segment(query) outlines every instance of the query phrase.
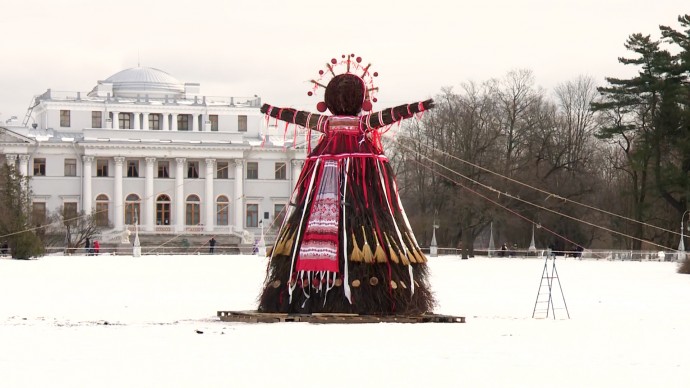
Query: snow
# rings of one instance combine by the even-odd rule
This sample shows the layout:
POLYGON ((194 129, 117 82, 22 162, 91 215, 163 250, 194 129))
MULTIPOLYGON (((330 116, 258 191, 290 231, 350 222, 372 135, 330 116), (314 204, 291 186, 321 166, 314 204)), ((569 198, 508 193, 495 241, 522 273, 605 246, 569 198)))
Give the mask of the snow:
MULTIPOLYGON (((215 315, 218 310, 255 310, 267 260, 256 256, 127 256, 70 257, 54 256, 28 261, 0 259, 0 387, 224 387, 229 386, 274 387, 293 384, 300 387, 411 386, 527 387, 683 387, 690 386, 690 276, 676 273, 677 263, 560 259, 555 262, 571 318, 557 308, 556 319, 532 319, 532 312, 544 264, 542 259, 475 258, 461 261, 456 255, 430 258, 432 287, 440 304, 434 312, 467 317, 467 324, 317 324, 299 323, 250 324, 221 322, 215 315)), ((559 291, 555 292, 556 307, 563 307, 559 291)))

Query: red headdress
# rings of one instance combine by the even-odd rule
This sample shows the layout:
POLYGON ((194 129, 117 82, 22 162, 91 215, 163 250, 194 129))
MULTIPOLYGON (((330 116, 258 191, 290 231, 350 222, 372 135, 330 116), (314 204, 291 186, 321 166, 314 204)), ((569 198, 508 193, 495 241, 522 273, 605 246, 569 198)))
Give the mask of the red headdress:
POLYGON ((334 58, 326 65, 326 70, 319 70, 319 79, 312 79, 313 88, 308 92, 309 96, 313 96, 319 87, 326 89, 324 100, 317 104, 318 112, 325 112, 327 108, 335 115, 357 115, 361 110, 372 111, 372 103, 377 101, 375 94, 379 88, 374 86, 373 78, 378 76, 377 72, 370 72, 371 63, 363 66, 361 57, 355 57, 355 54, 343 55, 340 61, 334 58), (335 71, 344 67, 345 71, 339 74, 335 71), (324 82, 326 78, 330 78, 329 83, 324 82))

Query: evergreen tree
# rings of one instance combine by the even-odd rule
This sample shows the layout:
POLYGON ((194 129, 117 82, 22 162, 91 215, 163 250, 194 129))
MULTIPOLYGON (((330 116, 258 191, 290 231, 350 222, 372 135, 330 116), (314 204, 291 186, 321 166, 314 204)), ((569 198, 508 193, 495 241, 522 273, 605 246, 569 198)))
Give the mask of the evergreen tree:
MULTIPOLYGON (((627 160, 627 165, 623 166, 630 178, 630 190, 627 197, 631 200, 634 219, 640 222, 635 225, 633 235, 639 239, 644 239, 642 222, 649 222, 651 204, 657 197, 681 214, 686 210, 690 196, 690 125, 689 106, 690 86, 688 82, 688 50, 690 46, 690 28, 683 34, 668 27, 661 26, 663 40, 654 40, 648 35, 632 34, 624 46, 637 55, 632 58, 618 58, 622 64, 639 67, 638 75, 627 79, 607 78, 608 86, 598 88, 604 99, 601 103, 593 104, 593 109, 602 112, 608 119, 596 136, 619 145, 627 160), (661 47, 663 43, 679 46, 673 49, 679 54, 672 54, 661 47)), ((688 29, 688 16, 678 18, 682 25, 688 29)), ((641 249, 641 242, 635 239, 631 249, 641 249)))
POLYGON ((0 240, 6 241, 10 249, 12 257, 18 259, 26 259, 42 255, 44 250, 42 243, 31 227, 30 217, 31 213, 31 195, 28 178, 22 177, 15 167, 4 164, 0 169, 0 215, 0 240))

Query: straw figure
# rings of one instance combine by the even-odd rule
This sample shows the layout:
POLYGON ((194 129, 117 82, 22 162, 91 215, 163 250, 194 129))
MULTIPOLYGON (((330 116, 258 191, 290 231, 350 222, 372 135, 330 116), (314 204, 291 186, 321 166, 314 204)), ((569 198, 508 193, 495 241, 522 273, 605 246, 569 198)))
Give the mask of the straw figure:
POLYGON ((431 312, 435 303, 428 283, 427 260, 419 248, 399 198, 394 175, 382 148, 381 134, 392 124, 434 107, 431 99, 363 115, 362 111, 371 111, 377 89, 372 80, 379 74, 370 72, 370 65, 363 66, 361 58, 351 55, 342 55, 342 60, 332 59, 320 73, 319 80, 312 80, 313 88, 308 94, 313 95, 321 88, 325 88, 324 101, 317 104, 318 112, 330 111, 331 116, 264 104, 260 110, 269 117, 320 132, 322 136, 308 155, 274 246, 266 252, 270 258, 259 304, 259 312, 306 313, 348 313, 385 315, 398 314, 416 315, 431 312), (340 74, 335 73, 341 68, 347 69, 340 74), (320 78, 331 78, 327 83, 320 78))

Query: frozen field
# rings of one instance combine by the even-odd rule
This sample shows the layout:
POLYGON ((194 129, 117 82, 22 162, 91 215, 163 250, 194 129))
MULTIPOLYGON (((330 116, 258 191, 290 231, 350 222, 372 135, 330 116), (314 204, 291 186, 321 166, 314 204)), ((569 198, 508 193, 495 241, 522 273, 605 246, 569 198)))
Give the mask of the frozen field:
POLYGON ((267 260, 254 256, 201 256, 91 257, 47 257, 31 261, 0 260, 0 387, 276 387, 286 385, 304 387, 413 387, 688 387, 690 378, 690 276, 677 274, 675 263, 558 259, 557 267, 571 318, 565 319, 565 310, 556 310, 556 320, 531 318, 544 261, 539 259, 501 259, 475 258, 466 261, 449 255, 430 259, 432 286, 439 302, 436 313, 467 316, 466 324, 399 324, 317 325, 304 323, 252 324, 221 322, 215 315, 217 310, 254 310, 267 260))

